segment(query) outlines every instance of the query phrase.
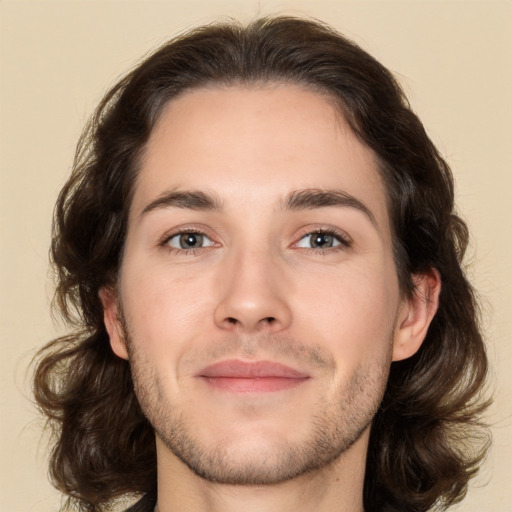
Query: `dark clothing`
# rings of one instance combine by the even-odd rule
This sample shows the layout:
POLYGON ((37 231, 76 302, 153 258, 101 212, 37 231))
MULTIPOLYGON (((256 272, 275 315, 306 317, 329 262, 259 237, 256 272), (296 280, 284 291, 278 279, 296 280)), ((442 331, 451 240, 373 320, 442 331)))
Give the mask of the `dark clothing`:
POLYGON ((149 492, 145 495, 136 503, 124 512, 154 512, 157 500, 157 493, 156 489, 153 491, 149 492))

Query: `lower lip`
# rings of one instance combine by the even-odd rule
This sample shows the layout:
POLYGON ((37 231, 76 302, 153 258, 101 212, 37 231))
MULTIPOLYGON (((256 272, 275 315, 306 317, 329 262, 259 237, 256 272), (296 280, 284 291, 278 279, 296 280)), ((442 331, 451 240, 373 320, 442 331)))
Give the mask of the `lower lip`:
POLYGON ((298 386, 308 380, 308 377, 302 378, 270 377, 245 378, 231 377, 203 377, 207 384, 212 387, 219 390, 240 393, 260 393, 273 392, 290 389, 298 386))

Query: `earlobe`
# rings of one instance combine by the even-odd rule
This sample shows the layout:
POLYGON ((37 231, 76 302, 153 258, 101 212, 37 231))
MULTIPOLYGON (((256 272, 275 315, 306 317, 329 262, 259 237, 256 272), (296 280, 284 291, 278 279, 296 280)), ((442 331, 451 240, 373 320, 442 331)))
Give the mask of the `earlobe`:
POLYGON ((439 272, 435 269, 430 269, 429 271, 421 274, 417 274, 413 276, 415 288, 411 297, 404 300, 398 316, 393 349, 393 361, 397 361, 405 359, 415 354, 423 342, 426 336, 431 322, 438 308, 441 288, 441 280, 439 272))
POLYGON ((119 317, 119 310, 117 294, 111 287, 102 287, 99 292, 99 297, 103 307, 103 311, 104 323, 109 336, 111 348, 116 355, 124 359, 129 359, 122 327, 119 317))

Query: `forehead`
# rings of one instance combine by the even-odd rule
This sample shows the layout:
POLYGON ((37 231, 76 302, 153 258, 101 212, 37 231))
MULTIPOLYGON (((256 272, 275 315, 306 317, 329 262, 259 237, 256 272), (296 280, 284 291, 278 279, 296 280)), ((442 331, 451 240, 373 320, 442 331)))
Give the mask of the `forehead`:
POLYGON ((269 84, 262 86, 236 86, 203 88, 187 92, 167 105, 153 131, 147 145, 136 185, 132 209, 134 215, 142 211, 148 203, 169 190, 204 190, 215 193, 227 206, 252 202, 254 207, 283 199, 290 191, 309 188, 342 190, 364 201, 372 211, 379 224, 388 225, 385 192, 374 154, 352 131, 332 99, 322 94, 291 84, 269 84))

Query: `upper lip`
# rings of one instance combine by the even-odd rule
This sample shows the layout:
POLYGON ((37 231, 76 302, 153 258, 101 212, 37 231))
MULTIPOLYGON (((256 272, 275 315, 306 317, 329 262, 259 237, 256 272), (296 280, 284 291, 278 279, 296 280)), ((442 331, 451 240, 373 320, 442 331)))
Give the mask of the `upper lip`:
POLYGON ((277 362, 263 360, 261 361, 245 361, 234 359, 220 361, 208 366, 201 370, 198 374, 199 377, 218 378, 249 378, 285 378, 300 379, 309 378, 308 374, 277 362))

